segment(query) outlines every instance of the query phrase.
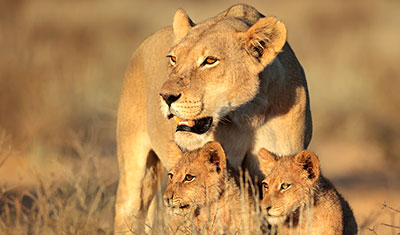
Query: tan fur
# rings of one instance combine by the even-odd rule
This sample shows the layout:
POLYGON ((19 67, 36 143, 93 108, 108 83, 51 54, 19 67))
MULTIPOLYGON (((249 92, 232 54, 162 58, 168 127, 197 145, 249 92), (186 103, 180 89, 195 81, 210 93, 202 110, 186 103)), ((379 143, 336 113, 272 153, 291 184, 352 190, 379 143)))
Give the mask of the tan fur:
POLYGON ((266 216, 267 220, 271 225, 278 227, 278 234, 357 234, 357 225, 352 211, 346 200, 341 196, 330 182, 320 174, 320 165, 317 155, 305 149, 295 156, 283 157, 278 157, 274 156, 265 149, 261 149, 258 155, 262 172, 265 177, 262 181, 261 187, 262 193, 261 207, 266 216))
POLYGON ((178 161, 169 172, 169 182, 166 190, 164 194, 164 202, 174 216, 179 218, 175 224, 170 224, 172 234, 180 233, 187 234, 192 230, 190 233, 209 234, 247 234, 254 229, 251 217, 255 215, 255 210, 252 195, 241 191, 238 185, 238 174, 226 163, 226 157, 221 145, 217 142, 208 142, 202 149, 189 152, 182 153, 176 144, 171 141, 168 157, 174 162, 178 161), (184 180, 186 176, 191 176, 191 181, 184 180))
POLYGON ((190 150, 202 147, 206 142, 215 140, 221 143, 231 164, 236 168, 241 165, 245 156, 251 173, 256 161, 257 150, 262 147, 280 155, 294 154, 306 147, 311 139, 311 118, 306 80, 301 66, 286 40, 286 29, 283 23, 272 17, 265 17, 252 7, 241 4, 232 7, 216 16, 196 25, 191 21, 183 10, 178 10, 174 18, 173 27, 164 28, 146 39, 133 55, 126 72, 118 114, 117 132, 118 154, 120 177, 117 195, 115 225, 115 233, 127 231, 142 232, 148 208, 153 197, 159 181, 149 177, 158 177, 165 168, 173 167, 168 163, 166 148, 168 142, 172 139, 183 149, 190 150), (204 135, 185 131, 176 131, 176 123, 171 119, 165 118, 172 114, 184 119, 197 119, 208 116, 213 118, 212 126, 204 135), (160 93, 165 97, 169 95, 181 95, 170 106, 160 97, 160 93), (211 65, 201 65, 209 55, 219 60, 211 65), (174 56, 177 63, 172 63, 166 55, 174 56), (155 152, 156 160, 148 160, 155 152))

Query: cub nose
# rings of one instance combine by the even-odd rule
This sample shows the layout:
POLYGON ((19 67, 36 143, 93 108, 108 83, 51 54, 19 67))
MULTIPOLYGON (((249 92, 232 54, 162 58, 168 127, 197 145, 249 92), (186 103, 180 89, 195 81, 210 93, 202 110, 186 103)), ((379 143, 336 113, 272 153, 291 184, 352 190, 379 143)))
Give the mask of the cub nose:
POLYGON ((164 195, 164 202, 166 206, 170 206, 170 204, 172 201, 174 197, 174 193, 167 190, 164 195))
POLYGON ((168 197, 164 197, 164 204, 167 206, 169 206, 170 199, 168 197))
POLYGON ((174 102, 180 98, 181 96, 181 94, 171 94, 165 93, 167 94, 160 93, 160 95, 167 104, 169 106, 174 102))

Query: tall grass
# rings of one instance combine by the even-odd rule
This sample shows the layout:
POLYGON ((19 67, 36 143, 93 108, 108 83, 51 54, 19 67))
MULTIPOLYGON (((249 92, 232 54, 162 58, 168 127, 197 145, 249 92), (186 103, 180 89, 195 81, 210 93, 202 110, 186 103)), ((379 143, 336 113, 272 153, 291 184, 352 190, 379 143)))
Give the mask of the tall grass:
POLYGON ((43 175, 43 172, 34 170, 32 175, 35 179, 36 184, 27 188, 25 187, 16 187, 13 185, 3 185, 0 189, 0 234, 112 234, 112 227, 114 204, 116 187, 115 178, 109 178, 105 177, 107 174, 102 175, 101 172, 106 171, 110 165, 97 161, 98 156, 96 152, 84 145, 77 145, 76 149, 79 159, 74 164, 69 163, 62 166, 58 166, 59 173, 63 177, 57 177, 53 175, 43 175))
MULTIPOLYGON (((156 1, 150 5, 144 0, 127 1, 50 1, 2 0, 0 7, 0 234, 112 234, 113 208, 118 171, 115 154, 115 122, 121 84, 130 55, 144 38, 161 27, 171 24, 175 8, 183 7, 196 22, 216 14, 236 2, 228 0, 215 2, 182 1, 174 2, 156 1)), ((376 1, 324 2, 308 0, 300 2, 275 2, 255 1, 250 3, 263 13, 281 18, 288 26, 289 40, 305 69, 309 85, 314 125, 314 132, 311 148, 323 156, 322 162, 326 175, 334 180, 344 175, 350 179, 347 184, 338 185, 344 193, 355 194, 363 187, 376 192, 382 189, 382 182, 365 180, 361 181, 354 180, 354 176, 367 174, 385 179, 385 187, 397 193, 400 164, 400 94, 400 72, 397 64, 400 59, 399 2, 390 0, 376 1)), ((390 216, 386 216, 387 207, 378 217, 361 217, 364 232, 376 225, 374 232, 382 229, 376 218, 388 218, 387 224, 398 225, 390 216)), ((390 205, 398 209, 400 202, 394 200, 390 205)), ((364 206, 359 206, 354 213, 365 212, 364 206)), ((358 197, 353 202, 362 202, 366 198, 358 197)))

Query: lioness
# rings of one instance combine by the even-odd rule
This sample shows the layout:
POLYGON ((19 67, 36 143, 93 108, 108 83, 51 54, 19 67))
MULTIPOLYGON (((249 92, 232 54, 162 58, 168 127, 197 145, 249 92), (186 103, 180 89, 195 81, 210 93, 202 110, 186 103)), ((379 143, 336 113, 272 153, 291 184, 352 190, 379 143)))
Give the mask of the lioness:
POLYGON ((265 176, 261 184, 262 199, 260 203, 269 223, 277 227, 280 234, 313 234, 357 234, 357 225, 352 211, 346 200, 339 194, 335 188, 320 172, 320 165, 318 157, 313 153, 307 150, 304 150, 294 156, 277 157, 273 155, 265 149, 260 149, 258 156, 261 170, 265 176))
POLYGON ((233 167, 240 166, 244 158, 248 158, 250 173, 253 164, 256 160, 257 150, 263 146, 279 155, 294 154, 307 147, 310 141, 312 129, 310 108, 306 80, 303 70, 286 40, 286 26, 274 17, 265 17, 252 7, 241 4, 232 7, 216 16, 198 24, 194 24, 183 10, 178 10, 175 15, 172 26, 160 30, 145 40, 132 56, 130 64, 127 69, 118 113, 117 132, 117 147, 120 175, 116 203, 115 232, 133 231, 139 234, 144 227, 144 221, 161 177, 167 168, 171 168, 167 160, 167 144, 172 138, 182 149, 191 150, 202 147, 206 142, 214 140, 221 143, 233 167))
POLYGON ((172 234, 180 233, 185 234, 190 234, 194 233, 203 234, 247 234, 254 229, 253 220, 256 214, 253 201, 252 194, 244 188, 242 193, 239 186, 239 173, 233 169, 227 161, 226 156, 222 147, 218 142, 211 141, 205 144, 203 148, 189 152, 182 152, 174 142, 170 142, 169 147, 168 156, 169 160, 174 167, 168 172, 169 182, 164 195, 164 201, 171 213, 182 219, 176 224, 170 224, 172 234))

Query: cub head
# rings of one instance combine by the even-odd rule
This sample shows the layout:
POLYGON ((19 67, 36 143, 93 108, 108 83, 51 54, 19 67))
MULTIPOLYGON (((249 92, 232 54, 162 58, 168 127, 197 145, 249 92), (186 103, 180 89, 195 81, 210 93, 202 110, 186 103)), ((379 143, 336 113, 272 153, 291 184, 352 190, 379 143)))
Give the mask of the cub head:
POLYGON ((261 203, 262 210, 270 224, 277 224, 282 223, 292 214, 309 204, 313 197, 313 193, 315 188, 315 183, 318 179, 320 175, 320 166, 318 157, 313 153, 307 150, 303 150, 295 156, 277 157, 273 155, 265 149, 260 149, 258 156, 261 170, 265 177, 260 183, 261 203))
POLYGON ((211 202, 215 201, 224 188, 224 183, 226 167, 226 159, 224 151, 221 145, 217 142, 209 142, 201 149, 190 152, 182 152, 176 144, 171 141, 168 147, 168 158, 172 165, 174 165, 168 174, 169 181, 164 196, 164 202, 173 214, 186 215, 190 213, 194 213, 211 202))
POLYGON ((161 100, 161 109, 167 118, 174 118, 177 124, 174 140, 183 150, 193 150, 202 146, 208 141, 213 140, 213 132, 219 121, 231 111, 253 99, 258 92, 259 84, 259 74, 269 64, 273 61, 286 42, 286 29, 283 23, 273 17, 264 17, 253 8, 246 5, 236 5, 217 16, 196 25, 182 9, 178 10, 175 15, 173 25, 176 45, 172 48, 166 58, 169 62, 169 71, 168 78, 163 85, 160 92, 161 100))

